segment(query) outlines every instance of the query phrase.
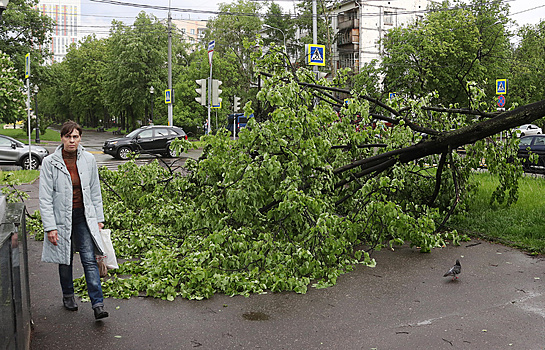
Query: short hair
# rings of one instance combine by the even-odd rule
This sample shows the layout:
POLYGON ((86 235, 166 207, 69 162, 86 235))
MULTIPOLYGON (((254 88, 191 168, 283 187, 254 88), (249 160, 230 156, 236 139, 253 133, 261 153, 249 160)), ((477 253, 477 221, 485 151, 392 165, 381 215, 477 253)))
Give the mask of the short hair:
POLYGON ((74 130, 78 131, 80 136, 82 135, 83 131, 83 130, 79 124, 73 121, 69 120, 63 124, 61 128, 60 135, 62 137, 66 135, 71 134, 74 130))

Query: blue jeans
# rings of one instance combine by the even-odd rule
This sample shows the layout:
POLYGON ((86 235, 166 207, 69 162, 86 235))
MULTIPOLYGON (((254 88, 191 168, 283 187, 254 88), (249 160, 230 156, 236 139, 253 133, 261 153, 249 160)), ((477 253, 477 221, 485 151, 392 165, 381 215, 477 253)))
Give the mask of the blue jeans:
MULTIPOLYGON (((84 271, 88 292, 91 302, 93 308, 103 305, 103 296, 99 271, 95 256, 95 244, 85 218, 83 208, 73 209, 72 216, 72 227, 71 238, 76 251, 78 251, 84 271)), ((70 261, 70 265, 59 264, 59 273, 61 286, 63 294, 66 297, 75 295, 74 294, 72 260, 73 262, 73 252, 70 261)))

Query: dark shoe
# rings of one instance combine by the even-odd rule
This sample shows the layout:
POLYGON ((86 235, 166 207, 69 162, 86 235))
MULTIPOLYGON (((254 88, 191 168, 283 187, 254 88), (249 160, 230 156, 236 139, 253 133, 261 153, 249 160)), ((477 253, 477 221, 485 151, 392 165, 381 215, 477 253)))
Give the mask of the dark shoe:
POLYGON ((70 296, 72 297, 63 297, 63 304, 66 309, 72 311, 76 311, 78 310, 78 306, 75 300, 74 296, 70 296))
POLYGON ((104 311, 104 307, 102 306, 98 306, 93 309, 94 311, 94 315, 96 320, 108 317, 109 316, 108 312, 104 311))

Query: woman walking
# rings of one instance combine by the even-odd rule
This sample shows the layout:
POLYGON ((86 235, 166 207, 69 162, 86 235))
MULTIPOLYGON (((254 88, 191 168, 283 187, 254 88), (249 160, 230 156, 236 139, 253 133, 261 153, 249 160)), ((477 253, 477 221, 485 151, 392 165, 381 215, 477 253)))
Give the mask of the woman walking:
POLYGON ((72 121, 68 121, 63 124, 60 132, 62 144, 58 146, 55 152, 44 159, 41 170, 39 189, 39 198, 42 220, 46 237, 43 244, 42 261, 59 264, 59 274, 63 297, 63 306, 70 311, 77 311, 78 307, 74 295, 72 264, 74 251, 78 251, 84 271, 88 292, 96 320, 108 317, 108 313, 104 311, 103 296, 99 271, 95 256, 97 254, 103 255, 103 245, 99 230, 104 227, 103 207, 97 166, 93 155, 85 151, 80 144, 83 129, 76 123, 72 121))

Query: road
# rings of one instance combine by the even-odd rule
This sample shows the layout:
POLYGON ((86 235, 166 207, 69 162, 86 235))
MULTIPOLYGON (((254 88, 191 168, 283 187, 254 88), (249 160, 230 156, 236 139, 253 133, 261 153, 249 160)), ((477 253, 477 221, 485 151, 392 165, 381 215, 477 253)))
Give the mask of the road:
MULTIPOLYGON (((116 159, 109 155, 103 153, 102 148, 105 141, 110 138, 119 137, 114 135, 110 132, 97 132, 93 130, 85 130, 82 136, 81 144, 86 150, 94 155, 99 168, 104 166, 111 170, 117 170, 118 166, 127 161, 120 160, 116 159)), ((156 159, 162 159, 170 165, 174 163, 179 166, 182 163, 188 158, 198 159, 202 155, 202 150, 198 149, 199 150, 191 150, 187 153, 182 154, 179 158, 163 158, 159 156, 151 155, 140 155, 136 161, 137 164, 146 164, 156 159)), ((33 143, 33 145, 39 145, 45 147, 52 154, 61 142, 42 141, 40 144, 33 143)), ((22 168, 18 166, 0 166, 0 170, 7 171, 19 170, 22 168)))

